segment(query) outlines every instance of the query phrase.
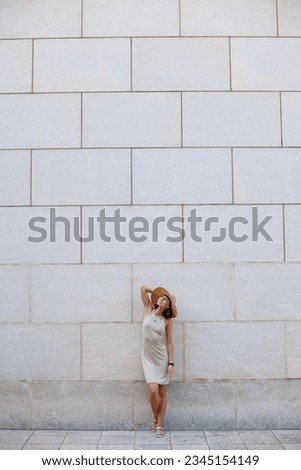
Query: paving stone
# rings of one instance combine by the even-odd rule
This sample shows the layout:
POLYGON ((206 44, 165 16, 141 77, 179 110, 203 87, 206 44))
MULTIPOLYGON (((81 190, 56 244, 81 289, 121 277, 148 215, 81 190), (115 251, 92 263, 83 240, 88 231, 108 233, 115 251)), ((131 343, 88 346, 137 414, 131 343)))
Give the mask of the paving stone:
POLYGON ((116 445, 120 444, 125 445, 134 445, 135 433, 136 432, 130 431, 117 432, 111 431, 103 431, 101 438, 99 442, 99 445, 116 445))
POLYGON ((209 450, 209 448, 207 445, 203 444, 198 445, 194 444, 189 445, 175 444, 172 443, 171 446, 172 450, 209 450))
POLYGON ((239 434, 244 443, 249 447, 249 445, 261 444, 274 445, 279 444, 278 440, 271 431, 267 430, 257 431, 259 430, 256 430, 252 431, 239 431, 239 434))
POLYGON ((201 432, 194 431, 183 432, 171 431, 170 433, 170 437, 172 445, 182 445, 195 444, 206 445, 206 440, 204 434, 201 432))
POLYGON ((248 450, 284 450, 284 448, 280 443, 278 444, 245 444, 248 450))
POLYGON ((2 442, 2 440, 8 438, 12 438, 16 441, 27 439, 33 434, 33 431, 31 430, 21 430, 1 429, 0 432, 0 442, 2 442))
POLYGON ((154 432, 150 431, 142 431, 138 433, 136 433, 135 440, 135 446, 146 445, 150 445, 157 444, 158 446, 157 440, 160 439, 160 445, 166 445, 170 443, 170 439, 169 432, 165 430, 165 434, 161 438, 157 438, 154 432))
POLYGON ((21 450, 23 446, 22 444, 0 444, 0 450, 21 450))
POLYGON ((169 445, 160 445, 155 443, 152 445, 138 445, 133 448, 136 450, 170 450, 171 448, 171 446, 169 445))
POLYGON ((101 434, 101 431, 88 431, 90 432, 84 431, 69 431, 63 442, 63 445, 76 445, 80 444, 89 445, 93 445, 97 446, 99 442, 101 434))
POLYGON ((106 450, 130 450, 134 449, 133 445, 126 445, 122 444, 118 445, 102 444, 101 444, 97 446, 97 449, 106 450))
POLYGON ((9 431, 3 430, 1 431, 0 432, 0 446, 3 449, 15 448, 20 449, 25 445, 32 434, 32 431, 28 431, 18 430, 14 431, 8 430, 9 431))
POLYGON ((27 444, 21 449, 24 450, 59 450, 60 448, 60 444, 56 445, 40 444, 42 445, 36 444, 27 444))
POLYGON ((27 444, 30 445, 37 445, 41 446, 46 445, 61 445, 63 441, 64 437, 65 436, 55 435, 34 434, 28 439, 27 444))
POLYGON ((245 446, 238 432, 237 431, 217 432, 211 432, 205 431, 205 436, 208 443, 210 449, 220 449, 222 445, 226 448, 244 449, 245 446))
POLYGON ((246 431, 242 430, 236 431, 166 431, 164 438, 157 438, 151 431, 80 431, 46 430, 27 431, 19 430, 0 430, 0 450, 59 450, 132 450, 164 450, 168 449, 177 450, 246 450, 301 450, 301 430, 262 430, 246 431), (99 435, 109 442, 92 443, 93 439, 98 439, 99 435), (76 438, 83 437, 81 442, 72 442, 72 438, 76 438), (133 443, 125 442, 123 438, 131 438, 133 443), (63 443, 54 442, 56 438, 60 439, 63 443), (69 441, 64 440, 65 436, 70 438, 69 441), (108 441, 115 438, 115 442, 108 441))
POLYGON ((301 450, 301 444, 283 444, 285 450, 301 450))
POLYGON ((246 450, 246 446, 243 444, 230 444, 226 443, 223 445, 211 445, 210 448, 212 450, 246 450))
POLYGON ((62 430, 37 430, 33 431, 33 436, 44 436, 42 437, 51 436, 55 436, 63 438, 67 435, 68 431, 62 430))
POLYGON ((63 444, 60 448, 60 450, 96 450, 97 448, 97 444, 93 445, 86 444, 82 444, 78 443, 80 444, 69 445, 65 445, 63 444))
POLYGON ((277 430, 273 431, 274 434, 280 442, 284 445, 299 445, 299 443, 301 447, 301 430, 277 430))

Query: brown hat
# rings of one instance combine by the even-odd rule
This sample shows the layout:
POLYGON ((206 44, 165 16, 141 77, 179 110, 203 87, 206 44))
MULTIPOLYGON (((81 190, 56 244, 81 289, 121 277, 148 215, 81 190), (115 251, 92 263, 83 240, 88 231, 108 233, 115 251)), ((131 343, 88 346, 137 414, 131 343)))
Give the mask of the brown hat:
POLYGON ((168 297, 170 301, 170 305, 171 313, 173 318, 177 316, 177 311, 175 297, 166 290, 166 289, 162 287, 159 287, 155 288, 151 295, 151 300, 153 305, 155 305, 160 297, 165 295, 166 296, 168 297))

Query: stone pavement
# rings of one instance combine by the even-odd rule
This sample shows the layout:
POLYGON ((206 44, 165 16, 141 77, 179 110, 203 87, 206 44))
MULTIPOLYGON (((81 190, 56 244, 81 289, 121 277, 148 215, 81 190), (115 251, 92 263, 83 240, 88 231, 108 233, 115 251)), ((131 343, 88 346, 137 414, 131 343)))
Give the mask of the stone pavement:
POLYGON ((162 438, 158 438, 150 431, 102 431, 46 430, 0 430, 0 450, 7 450, 28 449, 37 450, 88 450, 135 449, 140 450, 145 449, 204 450, 244 450, 248 449, 253 450, 301 450, 301 430, 278 430, 226 431, 166 431, 162 438))

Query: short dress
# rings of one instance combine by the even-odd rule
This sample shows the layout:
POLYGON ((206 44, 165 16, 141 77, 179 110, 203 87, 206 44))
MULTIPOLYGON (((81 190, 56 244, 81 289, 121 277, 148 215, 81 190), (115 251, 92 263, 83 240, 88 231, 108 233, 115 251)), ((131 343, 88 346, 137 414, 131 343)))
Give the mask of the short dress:
POLYGON ((168 360, 166 337, 165 318, 162 316, 156 316, 153 309, 149 314, 145 315, 142 328, 142 365, 145 377, 146 383, 156 383, 162 385, 167 385, 169 382, 169 377, 167 376, 168 360))

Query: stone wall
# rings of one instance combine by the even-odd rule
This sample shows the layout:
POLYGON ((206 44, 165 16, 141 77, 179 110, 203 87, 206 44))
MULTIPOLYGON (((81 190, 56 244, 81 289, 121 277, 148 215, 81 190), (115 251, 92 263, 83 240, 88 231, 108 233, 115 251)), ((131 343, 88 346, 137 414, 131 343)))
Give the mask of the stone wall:
POLYGON ((166 427, 170 429, 300 428, 301 375, 301 240, 301 2, 292 0, 0 0, 0 12, 0 424, 1 428, 149 429, 150 413, 140 360, 142 307, 138 292, 141 283, 167 286, 177 297, 179 314, 174 323, 175 373, 170 385, 166 427), (127 220, 119 226, 106 225, 108 241, 98 235, 96 221, 104 209, 107 217, 118 213, 127 220), (39 244, 27 239, 45 235, 39 244), (192 215, 199 218, 193 235, 192 215), (258 227, 263 220, 266 234, 258 227), (90 224, 95 223, 92 241, 90 224), (86 241, 78 241, 80 232, 86 241))

